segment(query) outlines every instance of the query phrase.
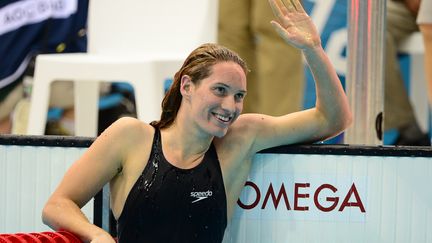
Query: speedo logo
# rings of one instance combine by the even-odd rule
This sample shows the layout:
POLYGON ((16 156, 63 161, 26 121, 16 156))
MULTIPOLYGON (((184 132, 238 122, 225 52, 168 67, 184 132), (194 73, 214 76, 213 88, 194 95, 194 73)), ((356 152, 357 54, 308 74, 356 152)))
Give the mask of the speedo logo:
POLYGON ((195 203, 197 202, 205 199, 212 196, 212 191, 208 190, 209 191, 199 192, 191 192, 190 195, 191 197, 195 199, 195 200, 190 203, 195 203))

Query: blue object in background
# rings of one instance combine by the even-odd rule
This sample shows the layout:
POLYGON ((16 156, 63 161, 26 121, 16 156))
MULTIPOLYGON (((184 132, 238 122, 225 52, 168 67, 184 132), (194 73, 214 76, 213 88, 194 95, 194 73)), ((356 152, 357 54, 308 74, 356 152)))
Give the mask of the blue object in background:
POLYGON ((164 81, 164 93, 166 94, 169 89, 171 86, 173 82, 173 79, 171 78, 166 78, 164 81))
MULTIPOLYGON (((324 3, 312 0, 304 0, 302 2, 305 10, 315 22, 314 15, 321 16, 327 16, 326 22, 320 24, 322 27, 321 34, 321 44, 331 60, 336 55, 339 60, 346 60, 346 47, 347 39, 339 39, 341 38, 340 34, 344 32, 347 32, 347 0, 337 0, 324 3), (339 45, 338 48, 339 52, 329 54, 327 49, 330 44, 335 45, 339 45), (320 4, 333 4, 333 6, 324 8, 320 8, 320 4), (332 36, 337 34, 339 36, 332 36), (334 41, 334 43, 330 42, 334 41), (331 12, 324 12, 329 11, 331 12)), ((312 74, 307 66, 305 66, 305 90, 303 103, 303 107, 306 109, 314 107, 316 102, 315 89, 315 83, 312 74)), ((338 66, 334 63, 336 69, 343 86, 345 87, 346 66, 338 66)), ((325 144, 339 144, 343 142, 343 134, 342 134, 331 139, 324 141, 325 144)))
MULTIPOLYGON (((333 0, 329 1, 307 0, 303 0, 302 2, 306 12, 311 16, 315 23, 322 26, 320 35, 321 37, 322 45, 335 67, 342 84, 345 89, 347 49, 347 26, 348 0, 333 0), (319 20, 325 20, 325 23, 316 23, 316 17, 317 15, 319 20), (331 4, 334 6, 329 6, 321 7, 325 4, 331 4), (328 18, 321 18, 325 16, 328 18), (325 11, 330 11, 329 13, 325 11)), ((303 104, 304 108, 310 108, 315 106, 316 99, 315 92, 315 84, 312 75, 307 66, 305 66, 305 91, 303 104)), ((409 92, 410 62, 410 55, 399 55, 399 61, 402 74, 405 84, 407 92, 409 92)), ((383 145, 393 145, 399 133, 395 130, 386 130, 383 135, 383 145)), ((334 144, 342 142, 342 137, 338 135, 338 137, 325 141, 326 144, 334 144)))

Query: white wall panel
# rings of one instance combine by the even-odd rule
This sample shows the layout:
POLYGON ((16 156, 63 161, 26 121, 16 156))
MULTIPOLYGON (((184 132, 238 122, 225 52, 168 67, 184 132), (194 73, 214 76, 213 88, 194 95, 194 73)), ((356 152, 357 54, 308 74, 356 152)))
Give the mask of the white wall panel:
MULTIPOLYGON (((35 232, 50 230, 47 226, 43 225, 41 218, 41 211, 50 194, 54 191, 68 167, 84 152, 85 148, 30 146, 0 145, 0 233, 35 232)), ((93 203, 91 200, 83 209, 89 220, 93 221, 93 203)))
MULTIPOLYGON (((255 158, 249 180, 254 183, 259 189, 261 197, 257 206, 252 209, 243 209, 237 206, 234 216, 225 236, 224 243, 287 242, 373 242, 379 243, 389 242, 432 242, 431 232, 432 226, 432 191, 430 187, 432 175, 432 159, 425 157, 406 157, 323 155, 279 154, 259 154, 255 158), (324 199, 328 197, 339 197, 339 201, 335 209, 328 212, 321 211, 315 205, 313 197, 319 186, 325 184, 336 186, 337 191, 333 192, 327 189, 318 194, 318 201, 323 205, 329 206, 329 202, 324 199), (272 184, 276 198, 279 194, 283 183, 291 209, 287 210, 284 200, 280 199, 278 206, 275 206, 275 200, 268 200, 264 209, 262 209, 270 183, 272 184), (295 183, 309 183, 311 186, 300 188, 299 193, 308 195, 308 198, 299 198, 297 203, 301 206, 309 206, 308 210, 304 211, 294 210, 294 193, 295 183), (356 206, 347 206, 340 211, 342 203, 353 182, 365 210, 362 213, 354 194, 349 197, 348 203, 357 203, 356 206)), ((241 201, 249 205, 253 203, 257 197, 256 191, 247 186, 240 197, 241 201)))
MULTIPOLYGON (((248 181, 253 186, 246 186, 240 198, 241 203, 251 206, 256 200, 256 205, 250 209, 242 209, 238 205, 225 236, 224 243, 293 242, 369 242, 373 243, 398 242, 432 242, 432 191, 430 187, 432 175, 432 157, 358 156, 323 154, 259 154, 255 157, 248 181), (328 199, 337 200, 334 209, 325 212, 316 205, 329 209, 334 202, 328 199), (271 184, 273 189, 273 197, 268 193, 271 184), (297 184, 297 202, 295 196, 297 184), (300 211, 299 207, 308 207, 300 211), (348 194, 347 202, 343 203, 348 194), (336 189, 332 192, 330 186, 336 189)), ((53 192, 69 166, 84 152, 85 148, 0 145, 0 233, 33 232, 49 230, 47 226, 43 225, 40 218, 42 208, 49 196, 53 192)), ((93 203, 89 203, 84 210, 86 215, 93 221, 93 203)))

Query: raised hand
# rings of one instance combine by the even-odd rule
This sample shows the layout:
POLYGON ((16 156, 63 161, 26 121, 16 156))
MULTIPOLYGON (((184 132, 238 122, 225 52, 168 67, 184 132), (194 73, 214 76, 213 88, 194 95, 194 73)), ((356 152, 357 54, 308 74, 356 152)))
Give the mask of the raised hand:
POLYGON ((304 10, 302 6, 298 0, 286 0, 286 4, 281 0, 268 0, 275 16, 276 20, 271 21, 271 23, 282 38, 288 43, 302 50, 311 49, 321 45, 320 37, 317 31, 315 26, 310 18, 304 10))

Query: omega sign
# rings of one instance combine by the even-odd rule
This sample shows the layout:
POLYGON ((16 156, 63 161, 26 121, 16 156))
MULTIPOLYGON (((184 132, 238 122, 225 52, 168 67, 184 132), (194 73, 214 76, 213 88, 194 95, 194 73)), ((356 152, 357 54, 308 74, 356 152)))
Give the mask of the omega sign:
POLYGON ((332 217, 341 217, 348 214, 351 220, 358 221, 364 221, 367 208, 365 204, 365 190, 366 186, 364 180, 357 182, 350 180, 343 180, 336 183, 327 183, 324 181, 333 181, 322 178, 318 179, 314 176, 308 178, 312 183, 305 179, 297 180, 292 179, 286 181, 274 180, 270 179, 265 182, 257 182, 252 179, 246 182, 242 194, 237 202, 239 209, 245 214, 252 215, 253 218, 258 217, 262 217, 265 212, 271 213, 271 217, 276 216, 280 218, 302 218, 301 214, 306 215, 308 219, 322 219, 322 215, 332 215, 332 217))

